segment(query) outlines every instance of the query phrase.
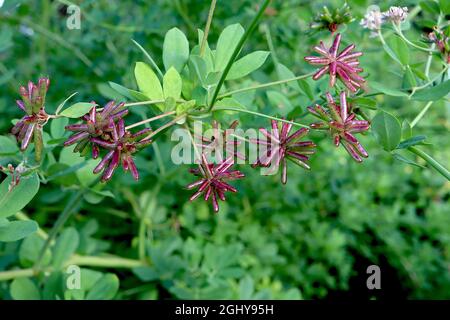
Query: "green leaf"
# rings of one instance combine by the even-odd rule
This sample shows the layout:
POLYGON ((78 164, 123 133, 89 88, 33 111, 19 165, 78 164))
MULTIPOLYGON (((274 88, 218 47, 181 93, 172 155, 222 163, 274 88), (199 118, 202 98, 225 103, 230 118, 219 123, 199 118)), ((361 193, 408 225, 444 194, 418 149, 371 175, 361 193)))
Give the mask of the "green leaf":
POLYGON ((443 14, 446 15, 450 14, 450 2, 447 0, 439 0, 439 2, 440 8, 443 14))
POLYGON ((392 154, 394 158, 395 159, 405 163, 411 165, 421 168, 425 168, 425 167, 403 156, 398 153, 394 153, 392 154))
POLYGON ((206 81, 207 71, 207 67, 206 60, 201 57, 197 55, 193 55, 190 57, 189 64, 189 68, 191 75, 192 73, 191 77, 195 76, 199 80, 194 83, 198 83, 198 81, 203 85, 204 85, 206 81))
POLYGON ((60 111, 71 98, 77 94, 77 92, 76 92, 72 94, 61 103, 57 108, 55 114, 58 115, 60 111))
POLYGON ((401 138, 401 126, 399 120, 394 116, 384 111, 380 111, 372 120, 372 130, 379 144, 387 151, 391 151, 395 149, 399 145, 401 138))
POLYGON ((223 71, 225 68, 241 38, 244 34, 244 28, 239 24, 234 24, 225 28, 220 35, 218 41, 215 54, 215 71, 223 71))
POLYGON ((10 290, 11 297, 15 300, 40 300, 40 294, 38 288, 33 281, 28 278, 18 278, 11 283, 10 290))
POLYGON ((233 80, 241 78, 249 74, 258 69, 263 65, 270 53, 271 52, 265 51, 255 51, 234 62, 227 76, 226 80, 233 80))
POLYGON ((173 28, 166 33, 163 46, 163 61, 166 71, 173 67, 180 73, 181 73, 184 67, 188 60, 189 56, 189 44, 187 39, 183 32, 177 28, 173 28))
POLYGON ((401 64, 405 66, 409 64, 409 49, 405 42, 399 37, 397 36, 392 37, 392 38, 390 42, 392 50, 396 53, 395 54, 398 58, 401 64))
POLYGON ((165 100, 166 99, 170 97, 178 101, 181 97, 182 85, 182 80, 180 75, 174 67, 171 67, 164 76, 163 81, 163 87, 165 100))
POLYGON ((447 95, 450 91, 450 80, 446 80, 446 81, 436 86, 430 87, 427 88, 419 91, 412 96, 412 99, 420 101, 436 101, 447 95))
POLYGON ((3 181, 0 185, 0 218, 5 218, 14 214, 23 209, 34 197, 37 193, 39 189, 40 183, 39 179, 36 173, 30 175, 25 177, 22 177, 20 183, 16 186, 10 191, 9 190, 10 179, 8 178, 3 181))
POLYGON ((377 109, 377 105, 376 100, 371 98, 365 97, 357 97, 353 99, 350 99, 351 103, 354 103, 355 106, 361 108, 366 108, 371 110, 375 110, 377 109))
POLYGON ((70 119, 66 118, 55 118, 57 119, 52 119, 50 127, 51 134, 53 139, 58 139, 63 137, 66 131, 65 130, 65 125, 66 127, 70 119))
POLYGON ((119 94, 129 99, 133 99, 133 97, 130 92, 130 89, 127 88, 119 84, 112 82, 108 82, 108 83, 112 89, 116 91, 119 94))
POLYGON ((239 287, 239 299, 246 300, 251 299, 254 292, 254 283, 253 279, 249 276, 247 276, 240 280, 239 287))
POLYGON ((417 81, 416 80, 415 75, 411 69, 409 65, 407 65, 403 76, 402 88, 408 89, 416 86, 417 85, 417 81))
POLYGON ((61 116, 69 118, 78 118, 86 114, 91 110, 93 106, 97 105, 89 102, 80 102, 72 105, 66 109, 61 112, 60 115, 61 116))
POLYGON ((407 139, 411 138, 413 133, 412 132, 412 128, 410 122, 408 120, 404 120, 402 124, 402 139, 407 139))
POLYGON ((435 15, 439 15, 440 11, 439 5, 435 1, 427 0, 425 1, 421 1, 419 4, 420 6, 423 10, 435 15))
POLYGON ((117 276, 113 274, 106 274, 99 279, 94 285, 92 289, 89 292, 86 297, 87 300, 109 300, 113 298, 116 294, 119 288, 119 280, 117 276))
MULTIPOLYGON (((42 249, 44 245, 45 240, 35 233, 32 233, 24 239, 20 247, 19 252, 19 258, 20 262, 23 267, 29 267, 33 265, 37 260, 42 249)), ((50 263, 51 259, 51 250, 47 249, 42 260, 42 266, 46 266, 50 263)))
POLYGON ((394 88, 388 87, 380 83, 378 83, 373 81, 370 83, 370 87, 374 90, 385 94, 389 96, 404 97, 408 97, 408 95, 407 93, 394 88))
POLYGON ((9 155, 13 155, 19 152, 19 147, 18 147, 16 142, 12 137, 6 136, 0 136, 0 156, 9 155))
POLYGON ((0 242, 12 242, 20 240, 37 231, 38 229, 38 224, 34 221, 12 221, 5 225, 0 227, 0 242))
POLYGON ((401 141, 399 145, 398 144, 397 149, 405 149, 411 146, 417 145, 418 144, 422 144, 423 142, 426 138, 427 137, 423 135, 420 135, 401 141))
POLYGON ((71 227, 64 230, 58 238, 55 245, 53 253, 53 259, 52 263, 53 267, 57 270, 61 268, 66 261, 73 255, 78 247, 79 243, 79 236, 77 230, 71 227))
MULTIPOLYGON (((137 62, 135 68, 135 77, 140 91, 146 95, 151 100, 164 100, 164 96, 162 87, 160 82, 158 78, 152 69, 148 65, 143 62, 137 62)), ((156 105, 161 109, 163 108, 163 104, 156 105)))

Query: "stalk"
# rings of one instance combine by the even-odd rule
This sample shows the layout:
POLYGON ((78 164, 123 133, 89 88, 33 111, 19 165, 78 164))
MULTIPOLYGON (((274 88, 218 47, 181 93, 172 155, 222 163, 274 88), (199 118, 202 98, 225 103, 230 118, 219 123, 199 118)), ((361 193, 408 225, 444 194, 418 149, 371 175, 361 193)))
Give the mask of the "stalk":
POLYGON ((256 15, 251 22, 250 26, 241 38, 225 68, 222 74, 217 86, 214 91, 210 105, 208 109, 208 113, 212 109, 216 101, 217 101, 220 90, 224 83, 227 75, 229 72, 233 64, 241 50, 248 37, 252 34, 258 22, 262 16, 265 10, 268 6, 272 0, 264 0, 263 4, 260 7, 256 15))
POLYGON ((200 56, 203 56, 210 28, 216 5, 216 0, 212 0, 211 3, 208 15, 207 22, 205 28, 204 34, 202 40, 200 50, 200 56))
POLYGON ((309 128, 309 126, 308 125, 304 125, 296 122, 283 119, 271 116, 257 112, 252 111, 248 110, 230 107, 220 107, 220 109, 213 110, 216 111, 233 111, 251 114, 254 115, 282 122, 305 128, 309 128))
POLYGON ((141 121, 128 126, 125 128, 128 130, 138 126, 146 124, 166 117, 172 115, 176 113, 175 111, 170 111, 172 112, 167 112, 151 118, 147 119, 141 121))
POLYGON ((431 166, 436 170, 449 181, 450 181, 450 172, 443 166, 433 158, 429 155, 423 151, 413 146, 412 146, 408 148, 409 151, 415 154, 424 160, 431 166))
POLYGON ((218 97, 219 99, 230 96, 234 94, 250 91, 256 90, 273 86, 284 84, 289 82, 296 81, 307 78, 311 77, 315 72, 310 73, 292 78, 276 81, 264 84, 261 84, 245 88, 237 89, 223 94, 218 97))
POLYGON ((422 118, 431 106, 433 103, 433 101, 429 101, 422 110, 414 119, 411 123, 411 127, 414 127, 422 118))

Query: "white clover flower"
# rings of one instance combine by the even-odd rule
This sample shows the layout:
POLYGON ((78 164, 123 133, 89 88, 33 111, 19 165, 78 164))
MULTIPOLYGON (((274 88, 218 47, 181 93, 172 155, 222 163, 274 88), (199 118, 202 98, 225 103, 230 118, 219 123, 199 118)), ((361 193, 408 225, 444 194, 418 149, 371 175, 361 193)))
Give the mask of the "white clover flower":
POLYGON ((375 7, 368 11, 364 17, 365 18, 361 20, 360 25, 370 30, 378 30, 380 29, 383 22, 383 16, 380 11, 378 7, 375 7))
POLYGON ((402 7, 399 7, 393 6, 389 8, 389 10, 383 13, 383 17, 397 24, 399 24, 404 21, 406 20, 408 13, 408 8, 406 7, 400 8, 402 7))

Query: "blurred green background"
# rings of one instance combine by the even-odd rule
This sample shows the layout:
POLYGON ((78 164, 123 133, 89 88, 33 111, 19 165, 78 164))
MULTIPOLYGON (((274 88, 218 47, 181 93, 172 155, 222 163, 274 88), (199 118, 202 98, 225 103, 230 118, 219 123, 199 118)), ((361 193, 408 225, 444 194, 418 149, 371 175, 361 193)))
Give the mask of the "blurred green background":
MULTIPOLYGON (((240 166, 247 178, 236 183, 239 193, 230 197, 216 216, 203 201, 187 202, 191 193, 183 188, 192 180, 185 166, 174 166, 170 161, 171 144, 169 135, 158 140, 166 168, 158 167, 153 148, 148 148, 136 159, 143 178, 137 183, 120 171, 106 187, 115 197, 88 196, 67 226, 75 227, 81 236, 77 254, 94 256, 105 252, 136 259, 141 215, 146 215, 146 249, 152 266, 133 270, 123 269, 91 268, 97 272, 116 274, 120 280, 120 288, 114 297, 118 299, 215 298, 241 299, 388 298, 450 298, 450 184, 432 169, 424 169, 399 162, 378 146, 370 133, 361 139, 371 157, 357 165, 342 148, 335 148, 328 137, 315 133, 311 136, 319 144, 319 154, 312 158, 310 172, 290 167, 288 185, 279 184, 279 176, 264 177, 248 166, 240 166), (373 263, 381 267, 382 291, 368 291, 366 285, 366 268, 373 263)), ((133 74, 134 62, 147 60, 130 39, 136 39, 162 66, 161 51, 165 33, 174 26, 184 31, 192 44, 197 43, 197 28, 204 28, 210 2, 202 0, 73 1, 81 6, 81 30, 68 30, 65 1, 32 1, 6 0, 0 12, 0 134, 8 134, 12 120, 21 116, 14 100, 18 99, 18 86, 47 74, 52 79, 46 105, 50 111, 71 94, 78 91, 75 101, 96 101, 101 104, 119 96, 107 84, 111 81, 136 89, 133 74)), ((278 80, 274 61, 284 64, 297 75, 312 71, 302 58, 311 54, 311 47, 321 39, 330 40, 327 31, 312 32, 308 24, 323 5, 342 6, 342 1, 312 1, 284 0, 274 2, 243 51, 270 50, 269 37, 273 45, 271 58, 245 82, 229 84, 236 89, 254 81, 263 83, 278 80)), ((399 68, 382 49, 380 42, 358 25, 370 4, 378 4, 384 11, 397 2, 348 1, 355 21, 342 29, 347 42, 354 42, 358 50, 365 51, 360 63, 368 75, 368 81, 375 80, 389 87, 400 87, 399 68)), ((24 211, 45 230, 50 229, 63 208, 79 177, 74 175, 42 185, 38 195, 24 211)), ((450 154, 449 129, 450 105, 442 100, 433 105, 425 117, 414 129, 414 133, 426 135, 432 145, 426 149, 439 161, 448 167, 450 154)), ((237 21, 246 27, 255 11, 255 0, 218 0, 209 42, 214 44, 222 28, 237 21)), ((377 96, 377 106, 411 122, 426 103, 394 97, 377 96)), ((0 270, 30 266, 23 248, 26 240, 0 245, 0 270)), ((287 95, 300 117, 311 102, 307 96, 293 92, 288 86, 275 89, 287 95)), ((419 9, 408 33, 411 38, 420 38, 424 28, 423 21, 435 19, 430 11, 419 9)), ((51 286, 42 278, 35 281, 41 292, 41 298, 64 297, 62 285, 51 286)), ((270 114, 277 113, 263 90, 254 95, 255 108, 270 114)), ((240 117, 241 127, 266 126, 266 121, 245 115, 240 117)), ((0 298, 10 299, 9 282, 0 282, 0 298)), ((424 66, 425 54, 411 50, 411 59, 424 66)), ((419 5, 419 1, 402 1, 401 5, 411 9, 419 5)), ((317 92, 327 81, 316 84, 311 82, 317 92)), ((439 72, 439 66, 432 64, 432 72, 439 72)), ((312 121, 312 117, 302 118, 300 122, 312 121)), ((132 114, 129 119, 139 119, 139 114, 132 114)))

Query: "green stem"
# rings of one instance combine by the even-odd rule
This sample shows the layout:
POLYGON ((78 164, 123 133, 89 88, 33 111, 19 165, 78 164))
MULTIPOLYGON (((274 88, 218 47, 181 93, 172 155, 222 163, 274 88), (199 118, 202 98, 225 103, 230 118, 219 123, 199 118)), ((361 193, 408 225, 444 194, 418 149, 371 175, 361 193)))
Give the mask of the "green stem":
POLYGON ((41 250, 34 266, 34 269, 39 270, 41 263, 46 251, 50 246, 53 240, 62 227, 72 214, 74 210, 78 204, 80 202, 85 191, 84 189, 79 189, 71 198, 61 214, 58 218, 50 232, 41 250))
POLYGON ((450 172, 443 166, 429 155, 423 151, 413 146, 412 146, 408 148, 408 150, 420 157, 436 170, 449 181, 450 181, 450 172))
POLYGON ((296 81, 307 78, 311 77, 315 72, 312 72, 307 74, 283 80, 276 81, 264 84, 261 84, 245 88, 243 88, 231 91, 223 94, 218 97, 220 99, 239 93, 256 90, 273 86, 284 84, 289 82, 296 81))
POLYGON ((209 34, 210 28, 216 5, 216 0, 212 0, 211 3, 208 15, 207 22, 205 28, 204 33, 201 44, 200 51, 200 56, 203 56, 207 41, 208 36, 209 34))
POLYGON ((239 112, 246 113, 274 120, 279 121, 297 126, 307 128, 309 128, 309 126, 305 125, 292 121, 290 121, 283 119, 271 116, 257 112, 252 111, 248 110, 230 107, 220 107, 220 109, 216 109, 213 111, 234 111, 239 112))
POLYGON ((35 275, 35 273, 33 269, 31 268, 27 269, 22 269, 7 271, 0 272, 0 281, 6 281, 18 278, 30 277, 34 275, 35 275))
POLYGON ((187 115, 183 114, 177 117, 172 120, 151 133, 142 140, 148 139, 152 139, 151 138, 159 133, 164 130, 170 127, 175 124, 186 116, 187 115))
POLYGON ((401 29, 397 24, 393 23, 394 29, 397 33, 406 43, 415 48, 426 52, 432 52, 430 53, 436 52, 436 50, 429 48, 422 47, 415 44, 406 38, 401 29))
POLYGON ((413 127, 418 123, 428 110, 431 106, 433 103, 433 101, 429 101, 422 110, 414 119, 411 123, 411 127, 413 127))
POLYGON ((426 88, 430 85, 434 83, 436 81, 443 75, 445 74, 445 73, 448 69, 449 68, 448 65, 444 67, 443 70, 432 79, 424 84, 420 86, 416 86, 411 88, 411 94, 408 96, 411 97, 419 90, 426 88))
POLYGON ((89 266, 93 267, 114 268, 133 268, 145 265, 142 261, 113 256, 98 257, 94 256, 84 256, 74 255, 65 265, 89 266))
POLYGON ((131 129, 135 127, 149 123, 166 117, 171 115, 175 114, 175 111, 170 111, 172 112, 167 112, 151 118, 143 120, 126 127, 127 130, 131 129))
MULTIPOLYGON (((96 257, 94 256, 84 256, 74 255, 64 264, 67 266, 71 265, 84 266, 96 267, 103 268, 119 268, 130 269, 146 265, 144 262, 137 260, 113 256, 96 257)), ((37 275, 38 273, 35 269, 31 268, 26 269, 20 269, 0 272, 0 281, 6 281, 15 279, 19 278, 30 277, 37 275)), ((41 271, 54 271, 50 268, 41 271)))
POLYGON ((264 3, 260 7, 257 13, 253 19, 249 27, 240 40, 233 52, 228 62, 214 91, 209 107, 208 111, 212 111, 211 110, 217 100, 219 93, 232 66, 247 39, 253 32, 258 22, 262 16, 265 10, 268 6, 272 0, 264 0, 264 3))
POLYGON ((156 104, 163 103, 166 101, 164 100, 148 100, 144 101, 128 103, 124 104, 125 107, 133 106, 148 105, 152 105, 156 104))

